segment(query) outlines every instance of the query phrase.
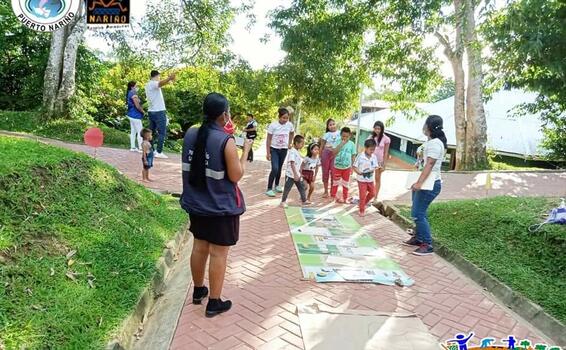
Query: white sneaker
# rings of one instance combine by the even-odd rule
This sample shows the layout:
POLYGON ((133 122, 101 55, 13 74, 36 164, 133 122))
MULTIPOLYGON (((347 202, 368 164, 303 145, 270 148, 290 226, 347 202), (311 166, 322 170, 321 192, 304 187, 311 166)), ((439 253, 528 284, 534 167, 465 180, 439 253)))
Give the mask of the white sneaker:
POLYGON ((169 158, 168 156, 162 153, 156 152, 155 154, 155 158, 160 158, 165 159, 169 158))
POLYGON ((139 150, 136 148, 132 148, 131 147, 130 152, 136 152, 139 150))

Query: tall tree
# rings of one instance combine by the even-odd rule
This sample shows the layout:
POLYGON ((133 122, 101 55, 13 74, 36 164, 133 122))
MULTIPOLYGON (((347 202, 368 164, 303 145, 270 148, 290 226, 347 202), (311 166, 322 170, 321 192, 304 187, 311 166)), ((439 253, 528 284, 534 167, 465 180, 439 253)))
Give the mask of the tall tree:
POLYGON ((43 106, 48 117, 60 116, 66 113, 68 102, 75 92, 76 86, 76 65, 77 53, 86 29, 86 9, 83 1, 81 1, 78 13, 81 14, 74 17, 71 23, 66 26, 56 30, 52 33, 49 57, 44 77, 43 102, 43 106))
POLYGON ((2 55, 0 55, 0 104, 0 110, 26 110, 41 105, 41 95, 37 93, 42 90, 44 69, 48 55, 49 38, 48 34, 33 31, 22 25, 19 20, 15 17, 10 3, 4 0, 0 5, 0 48, 2 48, 2 55))
POLYGON ((292 104, 296 106, 296 113, 308 114, 312 117, 327 117, 331 114, 346 115, 353 111, 357 106, 358 97, 364 85, 369 83, 368 70, 363 58, 363 22, 358 22, 359 17, 357 12, 339 12, 328 2, 320 1, 310 2, 297 1, 292 7, 274 12, 271 25, 282 38, 282 49, 288 53, 278 69, 281 85, 285 86, 292 104))
MULTIPOLYGON (((482 83, 483 79, 481 49, 477 34, 475 13, 479 5, 478 0, 428 0, 415 2, 411 1, 343 0, 328 1, 320 0, 295 0, 289 9, 281 9, 276 12, 273 23, 286 42, 292 42, 305 59, 310 59, 309 79, 331 87, 334 81, 326 77, 341 77, 345 71, 328 65, 337 57, 348 64, 358 62, 364 69, 354 70, 358 81, 367 81, 369 75, 377 75, 400 86, 396 99, 398 108, 411 106, 410 101, 426 100, 440 81, 438 62, 434 58, 434 48, 427 46, 425 39, 434 35, 444 47, 444 51, 452 66, 455 85, 454 111, 457 133, 457 168, 462 169, 472 169, 487 165, 486 144, 486 124, 482 101, 482 83), (318 48, 316 44, 301 42, 294 33, 307 31, 313 33, 321 32, 325 27, 348 28, 336 36, 318 37, 324 50, 318 48), (317 68, 325 66, 331 68, 325 71, 317 68), (348 42, 354 49, 346 49, 348 42), (445 32, 454 32, 451 37, 445 32)), ((291 51, 283 45, 291 57, 291 51)))
POLYGON ((566 153, 566 98, 566 2, 559 0, 514 0, 506 7, 493 13, 483 27, 483 32, 490 46, 492 56, 489 63, 492 68, 490 73, 496 87, 503 86, 521 88, 540 93, 536 102, 525 106, 529 112, 541 113, 544 122, 543 131, 546 137, 542 144, 550 153, 549 158, 564 160, 566 153))
POLYGON ((239 7, 232 6, 230 0, 151 0, 148 4, 147 13, 141 24, 142 29, 137 37, 143 43, 146 54, 150 55, 156 63, 164 67, 172 67, 184 65, 216 65, 221 66, 227 63, 231 56, 227 49, 230 39, 228 32, 231 23, 238 12, 249 10, 249 0, 244 1, 239 7))

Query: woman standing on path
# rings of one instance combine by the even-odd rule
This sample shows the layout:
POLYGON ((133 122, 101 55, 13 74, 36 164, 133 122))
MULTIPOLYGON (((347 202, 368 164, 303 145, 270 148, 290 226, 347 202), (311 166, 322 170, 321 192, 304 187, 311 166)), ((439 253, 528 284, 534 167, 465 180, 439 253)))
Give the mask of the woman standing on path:
POLYGON ((127 115, 130 122, 130 142, 131 146, 130 151, 134 151, 141 152, 142 144, 143 140, 142 139, 141 132, 143 127, 142 122, 144 111, 141 105, 140 99, 137 94, 138 89, 136 81, 130 81, 127 85, 126 101, 127 103, 127 115), (136 139, 137 141, 137 148, 136 145, 136 139))
POLYGON ((238 151, 232 134, 233 130, 228 101, 222 94, 211 93, 204 99, 203 110, 205 118, 201 127, 188 129, 184 139, 182 162, 183 192, 180 200, 182 208, 189 212, 190 230, 194 236, 194 243, 191 256, 191 271, 194 284, 193 303, 199 305, 209 292, 204 283, 204 277, 207 260, 210 256, 209 271, 210 295, 206 309, 206 316, 211 317, 229 310, 232 304, 230 300, 222 301, 221 294, 223 286, 229 247, 236 244, 239 238, 240 216, 246 211, 243 196, 237 184, 244 174, 246 158, 251 147, 251 142, 245 141, 242 155, 238 159, 238 151))
POLYGON ((272 122, 267 129, 267 138, 266 142, 267 154, 267 160, 271 162, 271 171, 269 175, 266 195, 269 197, 276 197, 276 192, 282 194, 283 190, 279 185, 282 167, 286 157, 289 148, 292 147, 292 142, 294 135, 294 126, 289 120, 289 112, 287 108, 279 108, 278 113, 279 118, 278 121, 272 122))
MULTIPOLYGON (((257 130, 258 124, 254 117, 254 115, 248 112, 247 117, 247 122, 246 127, 243 131, 245 132, 246 138, 246 139, 254 141, 257 136, 257 130)), ((250 151, 247 159, 249 162, 253 162, 253 149, 250 149, 250 151)))
POLYGON ((389 149, 391 141, 389 137, 384 134, 385 128, 384 123, 380 121, 376 121, 373 127, 374 131, 370 137, 374 139, 377 145, 374 153, 378 160, 380 166, 375 170, 375 199, 377 200, 379 194, 381 183, 381 177, 386 168, 386 163, 389 158, 389 149))
POLYGON ((320 146, 322 150, 321 158, 322 166, 322 178, 324 186, 324 191, 323 198, 327 198, 329 195, 329 178, 332 184, 332 172, 334 161, 335 155, 333 151, 333 146, 340 137, 340 133, 337 129, 336 122, 331 118, 326 121, 326 131, 322 138, 320 142, 320 146))
POLYGON ((433 254, 432 241, 427 211, 429 206, 441 191, 441 167, 447 144, 447 140, 443 130, 443 121, 441 117, 436 115, 431 115, 426 120, 423 129, 423 133, 428 137, 428 141, 424 143, 423 154, 424 167, 417 182, 412 185, 412 205, 411 216, 415 222, 416 230, 415 235, 410 239, 404 242, 405 245, 418 247, 412 254, 421 256, 433 254), (434 180, 434 185, 432 190, 421 190, 422 185, 431 175, 434 180))

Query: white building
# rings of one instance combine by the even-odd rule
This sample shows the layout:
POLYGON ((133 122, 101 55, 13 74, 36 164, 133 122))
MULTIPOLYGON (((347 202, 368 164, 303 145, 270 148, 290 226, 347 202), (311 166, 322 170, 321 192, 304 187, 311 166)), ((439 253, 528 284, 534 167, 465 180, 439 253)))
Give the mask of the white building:
MULTIPOLYGON (((484 104, 487 124, 487 148, 499 155, 524 159, 536 159, 545 152, 540 146, 543 138, 541 129, 542 123, 539 114, 514 115, 516 111, 515 107, 525 103, 534 102, 537 94, 516 90, 503 90, 492 95, 491 99, 484 104)), ((452 158, 455 150, 456 142, 455 126, 453 106, 454 98, 452 97, 433 103, 418 103, 417 107, 421 114, 413 111, 408 117, 404 112, 385 109, 377 112, 361 114, 360 123, 360 146, 373 130, 374 123, 380 119, 386 126, 386 132, 392 139, 392 154, 409 162, 413 162, 416 150, 426 139, 422 131, 422 127, 427 116, 433 114, 441 116, 444 120, 444 130, 448 141, 449 155, 448 162, 452 158)), ((347 124, 354 130, 358 129, 358 119, 354 119, 347 124)))

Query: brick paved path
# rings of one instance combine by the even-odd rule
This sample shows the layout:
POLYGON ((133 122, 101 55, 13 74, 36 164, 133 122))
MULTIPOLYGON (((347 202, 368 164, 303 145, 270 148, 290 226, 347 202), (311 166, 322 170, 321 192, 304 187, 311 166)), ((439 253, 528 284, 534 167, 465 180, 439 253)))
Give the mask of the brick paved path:
MULTIPOLYGON (((322 303, 332 307, 346 307, 352 309, 368 309, 386 312, 403 311, 416 313, 439 340, 449 339, 456 333, 474 331, 477 337, 489 336, 502 338, 510 334, 537 342, 542 340, 537 331, 486 295, 482 289, 438 256, 417 257, 410 254, 410 248, 401 246, 399 242, 408 236, 390 221, 373 213, 359 221, 370 229, 375 239, 415 280, 415 286, 405 288, 367 284, 321 284, 301 280, 302 276, 283 210, 277 207, 279 199, 269 199, 263 195, 268 169, 267 162, 253 162, 241 183, 249 210, 242 216, 240 241, 230 252, 223 296, 234 301, 233 310, 209 320, 204 317, 204 306, 185 304, 170 349, 303 349, 303 344, 294 305, 301 303, 322 303)), ((111 164, 136 181, 140 180, 141 163, 139 154, 117 149, 101 148, 98 152, 98 158, 111 164)), ((157 159, 152 176, 156 181, 150 187, 177 192, 180 188, 179 156, 175 155, 168 160, 157 159)), ((90 152, 85 146, 50 142, 54 144, 80 151, 90 152)), ((297 193, 293 193, 292 200, 296 201, 297 193)))

